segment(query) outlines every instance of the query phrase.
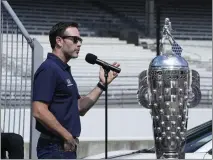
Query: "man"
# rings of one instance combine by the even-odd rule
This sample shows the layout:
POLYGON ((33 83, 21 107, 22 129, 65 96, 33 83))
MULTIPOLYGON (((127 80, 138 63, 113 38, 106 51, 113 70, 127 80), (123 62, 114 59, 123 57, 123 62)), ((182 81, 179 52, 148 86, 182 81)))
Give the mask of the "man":
POLYGON ((6 152, 8 152, 8 158, 11 159, 24 159, 24 144, 23 137, 21 135, 14 133, 3 133, 2 129, 1 131, 1 159, 7 159, 6 152))
MULTIPOLYGON (((60 22, 53 26, 49 34, 49 39, 53 53, 48 53, 47 59, 43 62, 36 72, 34 77, 33 92, 33 115, 36 119, 36 128, 41 134, 38 141, 37 148, 37 154, 38 158, 59 159, 76 159, 76 149, 81 130, 80 116, 84 116, 87 111, 94 105, 102 93, 104 89, 105 80, 103 67, 100 69, 99 76, 100 81, 97 85, 87 96, 83 97, 79 96, 77 85, 70 70, 70 66, 67 64, 70 59, 77 58, 79 53, 82 42, 78 28, 78 24, 74 23, 64 23, 60 22)), ((109 72, 107 83, 111 83, 113 79, 117 77, 117 73, 109 72)), ((115 62, 113 65, 118 67, 121 65, 115 62)))

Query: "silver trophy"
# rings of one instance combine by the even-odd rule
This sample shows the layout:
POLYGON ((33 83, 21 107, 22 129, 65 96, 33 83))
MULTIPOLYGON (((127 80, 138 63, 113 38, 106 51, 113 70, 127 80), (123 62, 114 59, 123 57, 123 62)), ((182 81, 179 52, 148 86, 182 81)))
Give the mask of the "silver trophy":
POLYGON ((153 59, 149 65, 149 69, 141 72, 139 76, 139 86, 137 97, 140 105, 144 106, 146 108, 150 109, 153 122, 153 131, 154 135, 155 147, 157 159, 185 159, 184 147, 185 147, 186 136, 188 117, 188 108, 194 107, 200 103, 201 97, 200 84, 200 80, 199 73, 194 70, 190 70, 187 62, 181 55, 182 49, 176 42, 173 37, 171 33, 172 30, 171 25, 169 18, 166 18, 162 33, 162 37, 160 45, 161 49, 161 54, 153 59), (169 42, 170 50, 165 50, 166 40, 169 42))

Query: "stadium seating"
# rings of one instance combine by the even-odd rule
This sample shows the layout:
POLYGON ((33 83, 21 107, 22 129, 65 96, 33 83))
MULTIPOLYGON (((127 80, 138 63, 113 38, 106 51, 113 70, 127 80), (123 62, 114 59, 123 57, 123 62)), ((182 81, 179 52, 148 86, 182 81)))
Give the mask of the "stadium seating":
MULTIPOLYGON (((85 57, 87 53, 92 53, 98 56, 98 58, 106 61, 112 63, 115 61, 120 62, 122 70, 120 74, 110 86, 109 89, 109 103, 111 107, 124 107, 130 105, 136 107, 140 107, 137 102, 136 95, 138 87, 138 76, 141 71, 148 69, 150 61, 154 58, 156 53, 138 46, 135 46, 127 43, 116 38, 105 38, 83 37, 83 44, 78 59, 71 60, 68 64, 72 66, 71 69, 72 73, 79 87, 79 91, 82 95, 86 95, 98 82, 99 65, 92 65, 85 62, 85 57)), ((207 71, 205 67, 197 67, 197 64, 189 63, 191 69, 195 69, 200 73, 201 79, 201 87, 203 96, 202 99, 202 103, 209 105, 212 92, 211 91, 211 83, 212 73, 211 71, 207 71)), ((6 101, 2 101, 3 105, 10 102, 8 101, 12 98, 11 105, 23 107, 23 104, 15 104, 15 99, 22 97, 29 100, 29 103, 26 104, 28 107, 30 102, 30 92, 25 93, 21 93, 21 87, 20 85, 16 87, 16 93, 13 87, 13 91, 10 92, 9 93, 10 89, 8 85, 8 92, 3 93, 2 96, 8 97, 6 101), (8 95, 12 92, 14 96, 9 96, 8 95)), ((35 38, 40 42, 44 49, 44 60, 45 60, 47 53, 52 51, 48 41, 48 36, 31 35, 35 38)), ((23 49, 25 51, 23 55, 24 60, 22 66, 19 60, 19 67, 23 66, 22 67, 27 71, 26 67, 29 67, 32 61, 26 61, 27 55, 26 53, 27 49, 26 45, 23 49)), ((10 77, 10 72, 7 72, 8 76, 7 83, 10 82, 14 86, 22 81, 21 75, 17 79, 13 76, 10 77)), ((16 53, 16 45, 14 45, 12 50, 10 47, 8 50, 8 56, 12 56, 12 53, 16 53)), ((30 76, 24 86, 29 91, 30 91, 31 81, 30 76)), ((97 106, 104 104, 104 93, 100 99, 97 103, 97 106)), ((202 50, 202 48, 208 48, 208 43, 203 43, 203 47, 200 42, 200 49, 198 46, 198 49, 202 50)), ((180 41, 180 43, 187 45, 193 44, 193 42, 185 41, 180 41)), ((18 52, 21 57, 21 48, 19 48, 18 52)), ((5 68, 3 68, 3 76, 5 76, 5 68)), ((23 72, 23 76, 27 76, 27 72, 23 72)), ((206 55, 210 56, 211 53, 207 52, 206 55)), ((10 41, 7 46, 11 46, 10 41)), ((5 84, 5 79, 3 79, 3 84, 5 84)), ((17 56, 13 55, 14 59, 17 56)), ((29 53, 29 60, 31 57, 29 53)), ((5 41, 4 45, 7 45, 5 41)), ((7 50, 2 50, 5 52, 7 50)), ((14 72, 16 69, 14 67, 14 72)), ((25 84, 25 81, 22 83, 25 84)), ((192 57, 193 60, 193 54, 192 57)))
MULTIPOLYGON (((212 33, 211 22, 212 15, 211 12, 211 6, 193 4, 187 5, 182 4, 180 5, 167 5, 162 8, 162 18, 168 17, 171 19, 173 28, 175 31, 174 36, 179 38, 181 39, 186 38, 192 36, 196 37, 200 37, 200 39, 207 39, 211 40, 212 36, 211 31, 212 33)), ((162 23, 164 19, 161 19, 162 23)))
POLYGON ((80 28, 82 35, 89 36, 95 36, 95 26, 102 27, 102 28, 107 27, 116 27, 116 23, 114 26, 111 22, 115 21, 119 23, 119 20, 113 17, 113 15, 108 14, 96 7, 92 6, 89 2, 80 0, 66 1, 61 2, 57 1, 52 1, 48 0, 44 1, 22 0, 21 3, 15 0, 11 0, 10 3, 16 13, 27 29, 31 34, 48 34, 50 27, 54 24, 59 21, 76 21, 80 24, 80 28), (29 10, 28 6, 32 6, 33 9, 29 10))
MULTIPOLYGON (((110 31, 118 32, 117 35, 119 35, 120 30, 126 27, 129 29, 135 29, 135 24, 139 24, 141 26, 146 26, 146 21, 145 17, 146 13, 146 5, 145 0, 126 0, 121 3, 113 0, 106 1, 100 0, 76 0, 68 1, 62 0, 62 2, 49 0, 41 1, 43 0, 32 1, 34 0, 24 0, 18 1, 14 0, 10 0, 9 2, 26 28, 30 34, 48 34, 49 31, 52 25, 59 21, 76 21, 80 24, 80 28, 82 36, 99 36, 105 32, 104 36, 112 36, 112 33, 110 31), (125 18, 128 18, 133 21, 125 21, 125 18), (28 6, 31 6, 30 10, 28 6), (130 23, 134 21, 135 23, 130 23)), ((167 16, 171 19, 173 28, 175 30, 174 35, 176 38, 185 39, 205 39, 210 40, 212 39, 211 24, 211 5, 201 5, 194 3, 196 4, 190 4, 190 6, 186 4, 176 5, 172 5, 170 4, 162 6, 161 25, 164 25, 164 20, 167 16)), ((141 27, 139 30, 140 32, 144 32, 141 27)))

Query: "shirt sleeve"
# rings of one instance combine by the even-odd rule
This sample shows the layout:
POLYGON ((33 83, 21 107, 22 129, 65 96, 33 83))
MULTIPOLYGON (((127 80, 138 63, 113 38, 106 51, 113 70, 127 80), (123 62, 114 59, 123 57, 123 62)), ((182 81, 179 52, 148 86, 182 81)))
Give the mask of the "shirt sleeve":
POLYGON ((39 101, 44 102, 48 104, 51 103, 56 87, 57 78, 55 73, 53 69, 51 67, 49 68, 41 68, 39 72, 35 74, 34 78, 33 87, 33 101, 39 101))

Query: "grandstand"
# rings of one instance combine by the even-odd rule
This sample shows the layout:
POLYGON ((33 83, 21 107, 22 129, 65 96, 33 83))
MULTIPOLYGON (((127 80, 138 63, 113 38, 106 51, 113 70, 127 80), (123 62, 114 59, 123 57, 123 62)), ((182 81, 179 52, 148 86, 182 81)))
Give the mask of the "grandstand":
MULTIPOLYGON (((202 4, 198 3, 192 4, 193 3, 188 4, 182 3, 178 5, 174 5, 170 4, 167 5, 162 7, 162 18, 164 18, 169 15, 171 21, 175 21, 172 24, 173 28, 175 31, 174 36, 179 39, 196 39, 211 40, 212 38, 212 25, 211 21, 212 17, 211 10, 212 12, 212 7, 209 5, 202 2, 202 4)), ((163 19, 161 19, 161 22, 163 22, 163 19)))
MULTIPOLYGON (((19 1, 15 0, 10 0, 10 3, 16 13, 30 34, 48 34, 50 27, 58 21, 76 21, 80 24, 80 28, 82 36, 99 36, 110 37, 115 36, 119 37, 120 31, 124 29, 137 31, 139 35, 143 37, 147 35, 146 30, 147 23, 146 2, 145 0, 125 0, 120 3, 117 1, 111 0, 107 1, 101 0, 82 0, 62 1, 64 2, 53 0, 39 0, 35 1, 31 0, 23 0, 19 1)), ((170 17, 173 26, 175 38, 186 39, 195 39, 210 40, 212 39, 211 24, 211 11, 212 9, 209 0, 203 1, 193 1, 193 3, 188 3, 185 1, 178 1, 178 4, 174 1, 170 1, 161 5, 161 25, 163 24, 166 17, 170 17)), ((154 24, 156 21, 155 12, 147 14, 154 14, 154 24)), ((155 28, 153 28, 153 29, 155 33, 155 28)))

